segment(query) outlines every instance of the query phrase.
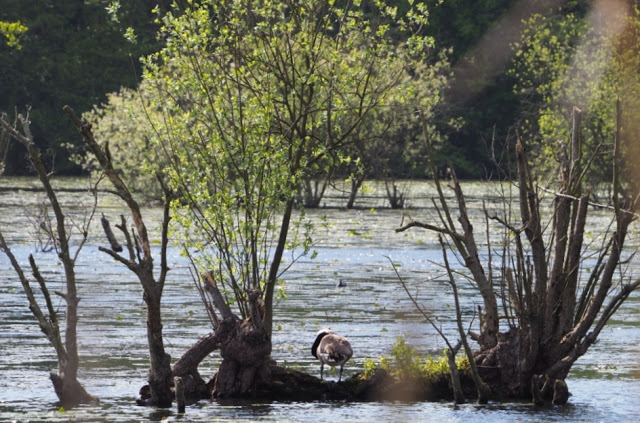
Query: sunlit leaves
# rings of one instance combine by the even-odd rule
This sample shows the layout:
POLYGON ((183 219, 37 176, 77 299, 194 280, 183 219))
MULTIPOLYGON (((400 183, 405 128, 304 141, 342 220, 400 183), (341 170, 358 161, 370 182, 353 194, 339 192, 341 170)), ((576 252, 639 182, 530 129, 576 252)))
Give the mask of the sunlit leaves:
MULTIPOLYGON (((588 155, 596 152, 590 176, 590 183, 610 182, 611 146, 615 136, 615 106, 618 99, 622 101, 624 115, 630 117, 622 126, 628 129, 634 127, 640 104, 637 100, 640 89, 640 79, 637 72, 640 61, 638 45, 640 23, 637 10, 632 10, 625 18, 624 28, 614 35, 609 27, 614 23, 598 25, 596 19, 582 18, 571 14, 548 17, 534 16, 527 23, 527 28, 520 43, 516 44, 516 60, 511 72, 518 80, 516 91, 523 99, 535 102, 536 115, 525 121, 520 130, 529 146, 534 143, 539 147, 530 152, 536 159, 536 168, 543 171, 549 171, 556 166, 555 154, 568 142, 571 125, 570 119, 572 107, 577 105, 582 111, 583 131, 583 152, 588 155)), ((628 144, 624 147, 629 151, 633 146, 628 144)))
POLYGON ((433 106, 442 82, 436 71, 423 63, 433 39, 421 36, 418 28, 426 23, 426 9, 419 9, 402 18, 393 2, 380 2, 376 13, 366 17, 358 2, 303 0, 296 2, 275 2, 264 0, 203 0, 161 16, 157 9, 164 49, 144 59, 144 78, 136 113, 148 122, 147 128, 129 128, 138 151, 142 138, 151 142, 153 155, 142 162, 160 169, 180 198, 171 204, 181 244, 190 249, 201 270, 211 271, 223 290, 243 303, 247 287, 264 289, 266 283, 276 283, 273 274, 280 264, 271 262, 277 246, 285 246, 289 254, 284 267, 311 251, 313 227, 305 220, 303 209, 289 216, 292 205, 298 203, 302 184, 319 175, 328 175, 343 163, 360 166, 360 156, 350 160, 348 147, 362 138, 378 137, 385 127, 374 124, 381 108, 433 106), (393 31, 409 31, 410 43, 393 44, 388 36, 393 31), (426 93, 429 99, 415 100, 426 93), (365 132, 359 132, 363 125, 369 126, 365 132))
POLYGON ((20 22, 10 22, 0 21, 0 34, 6 38, 6 44, 11 47, 21 50, 21 45, 19 41, 21 35, 25 33, 29 29, 20 22))
POLYGON ((133 44, 137 43, 137 36, 133 28, 132 27, 128 27, 125 31, 125 35, 124 33, 125 38, 128 41, 133 44))
MULTIPOLYGON (((266 281, 270 255, 280 227, 276 220, 285 205, 293 200, 303 167, 311 160, 326 153, 326 146, 317 142, 319 138, 314 132, 325 126, 327 99, 321 84, 336 79, 336 71, 345 76, 352 70, 348 65, 334 66, 326 58, 344 57, 343 49, 334 49, 317 23, 329 24, 329 20, 323 17, 316 19, 321 2, 305 1, 291 11, 276 2, 253 2, 250 8, 241 1, 204 2, 201 7, 195 6, 178 15, 168 15, 162 20, 168 46, 151 60, 162 65, 149 67, 147 78, 151 83, 164 88, 170 103, 163 106, 167 131, 171 135, 164 141, 177 158, 166 172, 177 189, 183 189, 192 208, 176 208, 177 221, 190 230, 184 232, 186 246, 193 246, 203 241, 217 247, 202 256, 202 265, 213 269, 218 280, 239 295, 241 289, 252 287, 261 288, 266 281)), ((297 222, 286 245, 292 251, 301 246, 303 254, 311 248, 310 227, 297 222)), ((345 108, 350 100, 333 92, 330 107, 345 108)), ((354 34, 345 33, 345 44, 350 44, 354 34)), ((331 116, 345 116, 340 111, 331 116)))
POLYGON ((119 23, 119 21, 118 12, 121 6, 119 1, 116 0, 109 3, 105 8, 110 17, 113 22, 119 23))

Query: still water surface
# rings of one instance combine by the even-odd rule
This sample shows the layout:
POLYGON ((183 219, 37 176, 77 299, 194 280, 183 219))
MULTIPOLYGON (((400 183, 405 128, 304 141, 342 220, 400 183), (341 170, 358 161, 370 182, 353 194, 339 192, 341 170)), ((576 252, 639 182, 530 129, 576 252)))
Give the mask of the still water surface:
MULTIPOLYGON (((291 403, 224 403, 205 401, 189 406, 184 417, 174 412, 134 406, 137 392, 145 382, 148 366, 144 306, 138 281, 130 272, 96 249, 105 242, 96 221, 78 262, 80 306, 79 343, 81 358, 80 379, 90 393, 99 397, 101 404, 60 412, 47 374, 56 368, 55 356, 28 309, 23 291, 5 256, 0 254, 0 421, 250 421, 331 421, 538 422, 569 422, 640 421, 640 299, 637 295, 624 305, 593 348, 577 362, 567 382, 573 395, 565 407, 535 407, 527 403, 454 406, 450 403, 356 403, 334 402, 291 403)), ((407 212, 383 209, 381 200, 373 200, 358 210, 349 211, 332 208, 309 212, 309 217, 317 222, 324 218, 331 224, 315 233, 317 257, 298 260, 285 276, 287 298, 277 305, 272 357, 280 363, 317 375, 320 368, 309 352, 317 329, 328 326, 349 338, 356 353, 345 369, 346 377, 363 369, 363 360, 389 354, 396 337, 402 335, 424 353, 440 353, 445 344, 417 314, 399 284, 387 256, 398 266, 399 272, 424 305, 454 339, 449 291, 438 264, 442 260, 433 235, 420 231, 398 234, 394 232, 407 212), (348 283, 345 288, 335 287, 340 279, 348 283)), ((210 327, 189 272, 188 265, 176 249, 170 249, 171 270, 163 299, 165 344, 174 361, 210 327)), ((0 179, 0 228, 13 246, 14 253, 23 264, 34 250, 35 238, 28 234, 44 194, 32 191, 1 190, 2 186, 33 186, 33 180, 0 179)), ((49 278, 53 290, 63 289, 63 281, 53 253, 34 253, 44 273, 49 278)), ((432 219, 430 210, 418 204, 432 193, 432 188, 425 184, 408 187, 414 194, 411 215, 418 220, 432 219)), ((83 191, 64 194, 63 202, 72 207, 77 221, 83 217, 77 202, 90 203, 90 199, 83 191)), ((122 209, 115 200, 102 196, 98 208, 114 221, 122 209)), ((477 300, 470 286, 462 289, 464 305, 470 319, 477 300)), ((220 360, 215 353, 200 366, 202 376, 213 374, 220 360)), ((470 207, 478 207, 482 198, 491 200, 486 193, 469 200, 470 207)), ((150 219, 158 218, 158 209, 145 209, 150 219)), ((327 378, 338 379, 334 372, 327 378)))

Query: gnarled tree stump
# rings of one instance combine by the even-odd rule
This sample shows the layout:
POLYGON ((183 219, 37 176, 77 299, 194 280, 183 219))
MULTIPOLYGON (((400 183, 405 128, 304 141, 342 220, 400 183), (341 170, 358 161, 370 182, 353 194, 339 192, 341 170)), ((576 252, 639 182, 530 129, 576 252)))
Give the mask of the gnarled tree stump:
MULTIPOLYGON (((255 389, 256 382, 260 380, 267 381, 269 373, 269 358, 272 348, 271 340, 266 331, 263 321, 264 317, 260 291, 255 290, 249 291, 250 316, 243 320, 236 316, 224 300, 211 274, 206 274, 202 276, 206 283, 206 288, 222 318, 214 318, 214 332, 202 338, 187 351, 172 368, 172 375, 182 379, 185 397, 191 401, 212 397, 220 398, 243 395, 255 389), (209 383, 204 381, 198 371, 198 365, 209 354, 219 348, 223 360, 217 373, 209 383)), ((144 401, 149 392, 144 386, 140 393, 141 397, 139 401, 144 401)))
POLYGON ((260 291, 250 291, 249 296, 252 316, 242 321, 236 318, 228 318, 221 321, 217 331, 220 342, 221 355, 223 359, 215 380, 212 395, 216 397, 223 397, 246 393, 255 387, 257 377, 263 380, 268 380, 269 370, 267 366, 272 347, 271 341, 266 332, 263 322, 258 301, 260 297, 260 291))

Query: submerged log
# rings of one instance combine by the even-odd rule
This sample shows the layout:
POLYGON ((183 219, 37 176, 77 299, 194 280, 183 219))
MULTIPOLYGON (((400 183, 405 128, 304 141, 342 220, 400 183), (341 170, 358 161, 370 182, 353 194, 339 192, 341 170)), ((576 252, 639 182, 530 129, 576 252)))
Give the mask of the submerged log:
MULTIPOLYGON (((415 377, 399 378, 380 368, 367 377, 362 373, 358 373, 343 381, 324 381, 315 376, 278 365, 272 360, 265 361, 261 367, 248 366, 244 363, 256 363, 255 358, 259 357, 261 363, 264 351, 259 348, 264 345, 259 343, 258 353, 243 352, 239 358, 223 359, 227 364, 221 366, 208 382, 202 380, 194 365, 200 360, 192 360, 218 345, 222 332, 218 331, 202 338, 174 366, 174 377, 180 374, 183 380, 185 403, 191 404, 204 399, 210 399, 220 402, 251 400, 256 401, 428 401, 456 400, 451 378, 448 373, 435 376, 429 379, 415 377)), ((465 397, 473 399, 476 395, 475 385, 467 370, 460 370, 461 388, 465 397)), ((241 348, 241 342, 236 339, 230 343, 229 353, 235 348, 241 348), (233 348, 234 342, 238 342, 233 348)), ((243 327, 227 320, 228 329, 235 333, 234 327, 243 327)), ((148 389, 142 389, 141 396, 148 395, 148 389)))
MULTIPOLYGON (((360 372, 341 382, 329 381, 324 381, 317 377, 270 363, 268 367, 268 377, 257 381, 253 389, 247 392, 235 394, 223 400, 240 399, 247 399, 265 401, 430 401, 453 400, 454 395, 450 377, 444 375, 432 379, 416 378, 408 378, 400 379, 392 375, 383 369, 377 369, 367 378, 360 372)), ((475 390, 472 378, 466 375, 461 377, 466 395, 473 398, 475 390)), ((217 373, 209 384, 213 386, 218 375, 217 373)), ((213 396, 217 401, 222 398, 213 396)))

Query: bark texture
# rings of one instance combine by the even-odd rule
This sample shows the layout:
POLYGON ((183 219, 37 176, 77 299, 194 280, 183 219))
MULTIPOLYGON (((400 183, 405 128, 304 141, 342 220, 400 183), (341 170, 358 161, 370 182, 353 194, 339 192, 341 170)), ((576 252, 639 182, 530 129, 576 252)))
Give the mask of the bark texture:
POLYGON ((129 232, 125 218, 121 215, 121 224, 116 226, 122 233, 126 240, 124 252, 117 242, 103 220, 103 226, 112 249, 99 248, 136 274, 141 284, 147 311, 147 338, 150 356, 149 382, 150 396, 142 404, 164 407, 171 407, 174 396, 172 390, 173 380, 169 356, 165 351, 163 342, 161 310, 161 299, 168 269, 166 254, 168 242, 169 206, 172 195, 159 176, 158 180, 164 190, 163 220, 162 224, 160 258, 160 270, 158 278, 154 277, 154 267, 149 236, 139 205, 113 165, 108 149, 108 144, 101 146, 95 140, 90 125, 80 119, 69 106, 64 106, 64 110, 77 128, 84 142, 96 157, 104 173, 115 189, 115 193, 125 202, 130 211, 134 226, 129 232))
MULTIPOLYGON (((417 227, 436 232, 449 239, 450 250, 467 269, 483 301, 484 308, 479 309, 479 333, 469 333, 478 342, 479 348, 469 360, 477 364, 478 372, 473 371, 479 399, 486 399, 480 387, 485 382, 490 386, 494 396, 529 397, 536 403, 550 401, 556 404, 565 404, 569 396, 565 380, 574 362, 588 350, 611 317, 632 292, 640 288, 640 280, 624 276, 626 266, 622 255, 630 224, 637 218, 638 196, 631 183, 622 189, 620 138, 616 139, 614 148, 612 206, 593 204, 589 187, 583 187, 586 171, 594 157, 583 157, 580 132, 581 111, 574 107, 572 135, 568 146, 561 146, 559 157, 560 167, 555 190, 537 185, 530 172, 524 147, 519 139, 516 145, 517 181, 517 207, 512 207, 510 198, 503 198, 503 209, 492 213, 485 209, 486 251, 482 257, 459 181, 453 172, 453 186, 459 226, 454 224, 451 210, 438 179, 428 137, 427 145, 438 196, 434 203, 438 208, 439 224, 412 221, 397 230, 402 231, 417 227), (601 247, 589 252, 596 262, 583 265, 586 249, 584 236, 590 205, 611 211, 611 226, 599 235, 602 240, 601 247), (492 245, 490 226, 493 222, 505 234, 499 241, 502 251, 498 255, 492 245), (499 303, 507 332, 499 332, 499 303), (550 194, 552 204, 545 203, 545 193, 550 194), (520 214, 514 219, 514 209, 520 214), (498 265, 493 261, 497 255, 498 265)), ((446 268, 451 276, 451 269, 447 261, 446 268)), ((461 332, 462 342, 467 337, 461 332)))
POLYGON ((269 357, 271 353, 272 345, 264 323, 264 309, 261 303, 261 292, 257 290, 252 290, 247 293, 249 302, 250 314, 246 319, 242 320, 232 313, 229 306, 224 302, 211 273, 203 275, 216 308, 220 311, 222 318, 214 329, 220 350, 220 354, 223 360, 213 381, 212 396, 219 398, 230 397, 245 394, 255 389, 256 381, 269 379, 269 357))
POLYGON ((17 116, 15 125, 10 125, 3 115, 0 119, 0 126, 7 134, 25 147, 28 158, 34 167, 47 196, 54 214, 55 226, 45 227, 45 231, 51 240, 63 270, 66 292, 54 292, 62 298, 66 305, 64 342, 59 327, 58 313, 55 308, 45 279, 41 273, 33 256, 29 255, 29 263, 33 277, 37 283, 42 294, 42 301, 36 298, 29 279, 13 254, 0 232, 0 250, 6 254, 18 276, 26 294, 30 309, 38 321, 40 328, 56 351, 58 364, 58 373, 49 374, 62 407, 69 408, 85 403, 93 402, 97 399, 88 393, 77 379, 79 362, 77 339, 78 311, 79 298, 77 291, 75 268, 75 262, 87 238, 88 227, 95 211, 95 204, 81 231, 76 249, 72 252, 70 241, 73 232, 65 223, 65 215, 51 184, 50 175, 43 162, 40 149, 35 146, 30 130, 29 114, 17 116), (17 128, 18 122, 22 127, 22 133, 17 128), (45 312, 41 305, 44 301, 45 312))

